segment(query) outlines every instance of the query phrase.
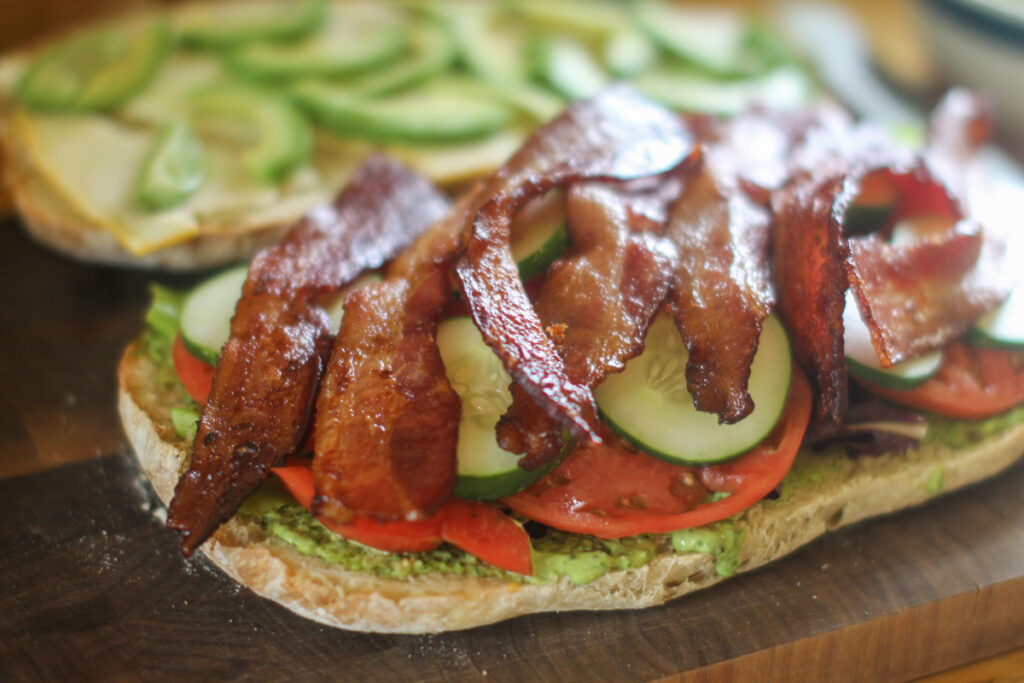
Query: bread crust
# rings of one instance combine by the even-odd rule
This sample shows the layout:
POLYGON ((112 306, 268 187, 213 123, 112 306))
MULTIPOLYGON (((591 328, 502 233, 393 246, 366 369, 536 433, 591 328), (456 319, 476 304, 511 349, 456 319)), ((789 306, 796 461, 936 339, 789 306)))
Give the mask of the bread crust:
MULTIPOLYGON (((566 577, 540 585, 473 576, 430 574, 408 579, 381 578, 369 573, 350 571, 298 552, 289 545, 264 533, 259 525, 237 516, 219 529, 201 550, 232 578, 300 615, 331 626, 358 631, 421 633, 467 629, 530 613, 570 610, 636 609, 656 605, 721 581, 711 554, 662 552, 640 569, 612 570, 589 584, 575 585, 566 577)), ((748 571, 786 555, 828 531, 868 518, 916 505, 934 497, 925 484, 941 468, 945 493, 984 479, 1014 464, 1024 451, 1024 423, 970 447, 958 449, 945 446, 924 447, 901 455, 848 459, 840 454, 817 461, 813 484, 797 487, 777 500, 761 502, 733 519, 741 536, 738 571, 748 571)), ((168 411, 180 401, 180 388, 159 385, 154 364, 133 345, 126 350, 119 365, 119 406, 125 430, 140 462, 160 498, 167 504, 187 464, 188 446, 175 435, 168 411)))

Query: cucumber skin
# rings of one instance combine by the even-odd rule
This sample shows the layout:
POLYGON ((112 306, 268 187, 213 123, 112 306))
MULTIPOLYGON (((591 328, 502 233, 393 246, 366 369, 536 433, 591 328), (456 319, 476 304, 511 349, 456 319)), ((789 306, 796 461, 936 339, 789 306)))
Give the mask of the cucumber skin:
MULTIPOLYGON (((605 412, 600 410, 599 405, 599 412, 602 418, 612 429, 619 436, 642 452, 653 457, 671 464, 689 467, 715 466, 741 457, 757 446, 760 441, 749 448, 725 455, 721 457, 710 459, 697 459, 681 458, 658 450, 638 440, 622 429, 605 412)), ((789 375, 789 381, 786 386, 786 394, 788 395, 792 381, 792 370, 789 375)), ((775 421, 777 423, 785 409, 785 402, 775 421)))
POLYGON ((871 234, 885 227, 889 217, 895 208, 895 202, 877 205, 857 204, 850 206, 846 213, 844 223, 844 235, 849 236, 859 236, 871 234))
POLYGON ((935 366, 935 370, 928 374, 910 378, 881 369, 877 369, 865 365, 846 355, 847 370, 854 376, 881 387, 892 390, 909 390, 917 387, 925 383, 934 375, 941 363, 935 366))
POLYGON ((1017 287, 999 307, 983 315, 968 331, 965 336, 966 341, 977 346, 1002 349, 1010 351, 1018 351, 1024 349, 1024 325, 1019 321, 1024 312, 1024 284, 1017 287), (993 333, 992 327, 998 328, 1002 326, 1004 333, 1009 326, 1009 333, 1003 336, 993 333), (1004 321, 1008 317, 1015 325, 1004 321))
POLYGON ((545 272, 549 266, 563 254, 569 246, 571 242, 567 227, 564 223, 541 247, 530 254, 517 263, 520 279, 525 282, 545 272))
MULTIPOLYGON (((793 374, 792 348, 784 327, 773 315, 764 322, 758 353, 770 348, 764 336, 771 325, 772 333, 786 358, 784 376, 778 375, 780 364, 771 362, 774 356, 766 358, 756 356, 752 367, 751 380, 748 384, 755 401, 768 401, 767 407, 762 402, 760 416, 768 416, 768 421, 762 422, 763 417, 757 418, 763 430, 750 437, 728 435, 723 438, 729 449, 711 457, 702 457, 664 450, 666 442, 673 449, 677 448, 678 441, 670 443, 665 434, 669 432, 676 436, 680 425, 661 429, 662 437, 650 436, 659 430, 651 428, 651 420, 671 419, 658 405, 645 403, 649 398, 657 402, 665 399, 658 397, 660 390, 637 387, 632 393, 632 405, 651 405, 651 416, 638 420, 628 407, 623 413, 633 426, 632 430, 625 428, 621 420, 616 420, 612 413, 620 410, 623 404, 621 400, 616 400, 635 386, 635 380, 616 380, 627 384, 617 386, 612 401, 602 395, 603 383, 595 391, 599 413, 604 421, 626 441, 645 453, 673 464, 685 466, 701 466, 719 464, 739 457, 748 452, 769 435, 785 410, 793 374), (633 433, 648 434, 648 441, 633 433), (662 447, 652 444, 662 438, 662 447), (774 407, 773 415, 765 412, 774 407)), ((652 324, 644 354, 633 359, 629 363, 643 362, 642 356, 652 350, 658 354, 657 348, 651 345, 650 336, 656 333, 656 326, 675 325, 660 318, 652 324)), ((710 414, 697 412, 699 423, 692 425, 695 429, 716 429, 713 419, 710 426, 698 424, 712 419, 710 414)), ((708 445, 707 437, 711 431, 701 431, 703 446, 689 445, 690 450, 712 450, 708 445)), ((685 409, 675 417, 683 424, 691 423, 694 419, 685 409)), ((683 355, 680 359, 688 357, 680 339, 683 355)), ((646 367, 642 363, 639 369, 646 367)))
POLYGON ((534 470, 519 469, 501 474, 488 476, 459 475, 453 497, 472 500, 495 500, 512 495, 527 488, 545 476, 561 462, 570 449, 565 447, 562 453, 553 461, 534 470))
POLYGON ((998 338, 991 336, 978 327, 973 327, 965 333, 963 339, 970 345, 986 348, 1010 351, 1020 351, 1024 350, 1024 341, 1016 342, 998 338))
MULTIPOLYGON (((197 358, 212 365, 217 366, 221 348, 213 349, 206 345, 193 339, 186 327, 186 316, 190 309, 190 304, 194 305, 195 297, 201 296, 204 288, 220 285, 225 279, 230 283, 233 279, 240 278, 243 285, 248 272, 249 264, 243 264, 222 271, 202 281, 186 294, 182 304, 179 320, 179 327, 183 343, 188 351, 197 358)), ((233 305, 227 321, 233 317, 235 309, 233 305)), ((241 297, 241 286, 238 291, 238 296, 241 297)), ((223 313, 223 311, 216 311, 216 313, 223 313)))

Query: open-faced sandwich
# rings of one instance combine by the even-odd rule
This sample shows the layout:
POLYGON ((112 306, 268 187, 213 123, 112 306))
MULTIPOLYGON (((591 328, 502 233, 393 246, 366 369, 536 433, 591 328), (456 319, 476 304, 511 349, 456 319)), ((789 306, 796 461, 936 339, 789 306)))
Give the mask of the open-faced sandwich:
POLYGON ((814 89, 805 71, 759 27, 732 14, 687 9, 652 0, 638 3, 528 0, 516 3, 437 0, 414 2, 235 0, 178 4, 162 13, 144 12, 93 26, 0 60, 0 141, 6 149, 5 177, 27 229, 41 241, 80 259, 188 269, 249 259, 259 246, 271 244, 312 207, 330 200, 369 154, 381 150, 450 189, 481 177, 503 163, 533 129, 554 116, 572 99, 589 96, 613 80, 624 80, 676 110, 734 114, 755 99, 786 107, 806 103, 814 89))
POLYGON ((248 266, 215 276, 186 294, 157 289, 144 335, 127 349, 119 370, 124 426, 189 555, 198 549, 246 586, 311 619, 349 629, 408 632, 462 629, 536 611, 634 608, 657 604, 783 556, 830 529, 906 507, 991 475, 1015 462, 1024 450, 1024 327, 998 238, 965 214, 961 174, 985 124, 972 97, 955 92, 935 111, 928 146, 916 153, 828 105, 800 111, 749 110, 729 119, 678 115, 621 85, 574 105, 529 138, 515 156, 452 205, 420 175, 382 156, 367 160, 332 206, 313 211, 248 266))

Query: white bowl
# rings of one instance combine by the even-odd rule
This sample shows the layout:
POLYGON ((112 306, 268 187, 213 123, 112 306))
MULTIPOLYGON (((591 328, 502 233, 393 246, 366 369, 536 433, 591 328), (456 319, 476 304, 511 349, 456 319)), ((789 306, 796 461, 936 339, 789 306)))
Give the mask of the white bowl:
POLYGON ((987 96, 994 106, 998 126, 1018 141, 1024 141, 1024 0, 919 0, 918 5, 923 36, 929 44, 937 63, 952 84, 965 85, 987 96))

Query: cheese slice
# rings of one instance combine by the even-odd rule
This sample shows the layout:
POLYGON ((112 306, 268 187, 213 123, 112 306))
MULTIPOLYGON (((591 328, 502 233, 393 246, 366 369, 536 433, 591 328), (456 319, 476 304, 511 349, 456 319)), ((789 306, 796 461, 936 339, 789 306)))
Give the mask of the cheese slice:
POLYGON ((292 223, 316 205, 330 200, 370 152, 370 147, 318 140, 311 165, 299 170, 281 186, 273 186, 253 177, 237 163, 240 148, 222 140, 203 139, 204 154, 208 168, 207 178, 199 190, 182 205, 163 211, 149 211, 136 200, 137 175, 157 138, 157 128, 144 126, 135 127, 103 115, 59 115, 31 113, 19 110, 12 119, 12 135, 16 135, 29 163, 86 221, 110 230, 124 247, 139 257, 207 233, 236 233, 267 225, 292 223))
POLYGON ((130 128, 100 115, 60 115, 29 113, 19 109, 12 118, 11 135, 19 140, 29 163, 72 207, 90 222, 109 229, 123 246, 139 257, 198 235, 199 225, 193 211, 181 207, 157 212, 147 211, 134 201, 138 173, 156 138, 155 131, 130 128))
POLYGON ((174 52, 169 57, 152 83, 142 92, 117 109, 113 114, 118 118, 128 122, 155 125, 186 116, 191 94, 200 89, 228 79, 221 61, 215 54, 192 52, 174 52))

